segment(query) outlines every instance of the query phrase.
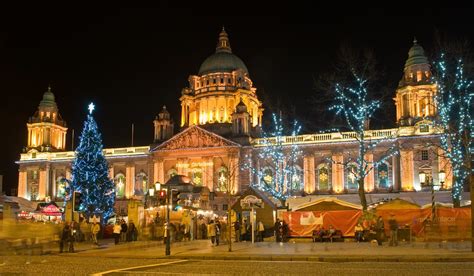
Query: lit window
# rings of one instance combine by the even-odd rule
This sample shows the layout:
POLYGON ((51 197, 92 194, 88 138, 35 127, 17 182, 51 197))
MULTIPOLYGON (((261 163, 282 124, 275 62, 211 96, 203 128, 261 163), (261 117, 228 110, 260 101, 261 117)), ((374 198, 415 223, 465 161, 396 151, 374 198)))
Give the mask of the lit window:
POLYGON ((417 71, 417 82, 418 82, 422 80, 422 72, 421 71, 417 71))
POLYGON ((421 159, 424 160, 429 160, 429 157, 428 150, 422 150, 421 153, 421 159))

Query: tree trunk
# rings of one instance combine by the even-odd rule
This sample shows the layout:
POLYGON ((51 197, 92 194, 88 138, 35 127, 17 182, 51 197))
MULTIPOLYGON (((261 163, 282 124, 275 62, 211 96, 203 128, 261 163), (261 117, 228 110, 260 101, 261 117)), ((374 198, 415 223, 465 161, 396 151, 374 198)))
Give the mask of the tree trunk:
POLYGON ((228 237, 228 244, 229 242, 228 252, 232 252, 232 219, 231 212, 232 214, 231 201, 231 192, 229 191, 227 192, 228 196, 228 211, 227 209, 228 215, 227 221, 228 237))
POLYGON ((367 203, 365 195, 364 184, 364 179, 362 178, 361 177, 358 181, 358 192, 360 199, 361 204, 364 212, 365 211, 367 210, 367 203))
MULTIPOLYGON (((454 193, 453 192, 455 188, 458 185, 456 176, 453 175, 453 180, 452 178, 453 183, 452 192, 451 190, 451 195, 453 203, 453 207, 455 208, 459 208, 460 206, 460 200, 454 197, 454 193)), ((463 184, 464 183, 461 183, 461 187, 463 184)))

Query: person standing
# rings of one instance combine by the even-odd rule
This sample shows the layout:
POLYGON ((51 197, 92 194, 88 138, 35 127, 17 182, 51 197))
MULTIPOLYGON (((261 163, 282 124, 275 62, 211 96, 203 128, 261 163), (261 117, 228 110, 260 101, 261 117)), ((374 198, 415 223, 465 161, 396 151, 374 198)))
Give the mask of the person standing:
POLYGON ((134 224, 133 221, 130 221, 128 228, 127 239, 129 241, 136 241, 137 239, 137 229, 134 224))
POLYGON ((216 228, 215 224, 213 220, 211 220, 207 226, 207 233, 208 237, 210 237, 212 245, 214 245, 216 236, 216 228))
POLYGON ((121 232, 122 229, 119 221, 117 221, 113 228, 113 234, 116 246, 119 243, 121 232))
POLYGON ((390 228, 390 232, 391 234, 389 246, 397 246, 398 244, 398 224, 393 214, 392 213, 388 222, 390 228))
POLYGON ((257 228, 259 237, 259 241, 262 242, 264 241, 264 233, 265 229, 263 224, 260 220, 258 223, 258 227, 257 228))
POLYGON ((360 222, 355 226, 354 232, 355 230, 355 238, 358 243, 362 241, 363 235, 363 230, 364 230, 360 222))
POLYGON ((376 240, 377 238, 378 245, 382 245, 382 241, 384 240, 385 233, 384 226, 384 222, 382 217, 380 215, 377 219, 376 224, 376 229, 377 235, 376 240))
POLYGON ((240 240, 240 224, 238 220, 234 223, 235 237, 235 242, 239 242, 240 240))
POLYGON ((247 226, 247 221, 244 219, 241 229, 241 239, 242 241, 246 241, 247 240, 246 238, 247 230, 248 224, 247 226))
POLYGON ((280 242, 281 240, 281 236, 280 232, 281 224, 279 218, 277 218, 275 224, 274 224, 275 240, 276 242, 280 242))
POLYGON ((222 230, 220 222, 218 219, 216 219, 215 228, 216 235, 215 236, 216 246, 220 245, 219 244, 221 232, 222 230))
POLYGON ((64 245, 68 246, 69 241, 71 237, 71 230, 69 225, 67 224, 66 224, 63 229, 61 235, 60 244, 59 242, 60 249, 60 253, 63 253, 64 245))
POLYGON ((91 230, 92 240, 95 245, 99 246, 97 236, 100 231, 100 226, 95 220, 91 227, 91 230))
POLYGON ((127 240, 127 235, 128 227, 125 221, 125 220, 122 219, 121 224, 121 240, 122 242, 126 242, 127 240))

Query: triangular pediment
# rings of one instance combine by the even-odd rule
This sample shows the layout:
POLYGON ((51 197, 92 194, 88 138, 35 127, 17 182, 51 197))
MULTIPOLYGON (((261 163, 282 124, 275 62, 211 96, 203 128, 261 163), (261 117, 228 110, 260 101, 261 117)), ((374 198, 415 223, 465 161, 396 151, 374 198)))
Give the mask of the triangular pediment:
POLYGON ((187 128, 173 137, 161 144, 154 148, 152 151, 163 150, 176 150, 180 149, 201 148, 224 147, 239 147, 240 145, 214 133, 208 131, 197 126, 192 126, 187 128))

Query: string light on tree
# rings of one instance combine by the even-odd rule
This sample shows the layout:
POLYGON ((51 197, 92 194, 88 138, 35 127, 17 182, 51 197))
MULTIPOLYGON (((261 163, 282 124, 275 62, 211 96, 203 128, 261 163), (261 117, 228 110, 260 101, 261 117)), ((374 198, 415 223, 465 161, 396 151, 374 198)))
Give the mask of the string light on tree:
POLYGON ((88 107, 89 113, 85 122, 83 130, 81 134, 79 146, 76 148, 75 157, 72 164, 72 177, 71 184, 74 191, 81 192, 83 200, 78 210, 84 211, 89 217, 90 216, 101 212, 105 221, 112 216, 115 199, 115 190, 113 182, 108 178, 108 164, 103 154, 103 148, 101 136, 96 123, 92 115, 95 106, 92 102, 88 107))
MULTIPOLYGON (((293 176, 300 174, 297 164, 301 158, 302 152, 296 143, 289 145, 284 145, 285 139, 285 132, 281 115, 273 114, 273 128, 270 133, 264 132, 263 137, 263 145, 257 154, 260 169, 258 169, 252 163, 252 157, 246 156, 248 162, 244 163, 242 169, 247 169, 261 181, 251 184, 256 188, 269 193, 274 197, 281 201, 284 206, 288 198, 291 194, 296 184, 292 182, 301 179, 293 176)), ((301 131, 301 127, 297 121, 294 121, 291 136, 296 138, 301 131)), ((296 139, 291 140, 296 141, 296 139)))
POLYGON ((358 189, 361 205, 365 211, 367 208, 367 202, 365 196, 365 185, 364 180, 367 175, 381 164, 386 161, 394 155, 398 153, 398 148, 395 142, 395 137, 387 137, 383 139, 373 140, 366 138, 365 132, 368 127, 368 123, 373 116, 376 110, 381 107, 381 101, 370 99, 367 87, 367 80, 358 76, 355 72, 352 72, 353 82, 346 85, 338 83, 335 86, 335 103, 329 109, 335 111, 337 115, 343 116, 349 128, 356 133, 355 139, 358 144, 358 153, 355 159, 350 158, 342 165, 349 169, 350 164, 356 163, 356 170, 350 169, 349 176, 358 183, 358 189), (391 144, 382 156, 376 161, 367 160, 366 156, 378 146, 381 142, 388 142, 391 144))
POLYGON ((464 63, 462 58, 448 58, 443 52, 434 64, 436 74, 432 76, 437 86, 437 93, 435 97, 435 102, 438 109, 438 116, 435 124, 443 130, 440 140, 441 147, 445 156, 450 161, 453 171, 454 182, 452 188, 452 197, 454 206, 459 207, 462 199, 463 187, 472 172, 470 166, 472 155, 470 151, 472 147, 472 134, 474 129, 473 114, 473 104, 472 81, 467 78, 464 73, 464 63))

